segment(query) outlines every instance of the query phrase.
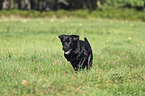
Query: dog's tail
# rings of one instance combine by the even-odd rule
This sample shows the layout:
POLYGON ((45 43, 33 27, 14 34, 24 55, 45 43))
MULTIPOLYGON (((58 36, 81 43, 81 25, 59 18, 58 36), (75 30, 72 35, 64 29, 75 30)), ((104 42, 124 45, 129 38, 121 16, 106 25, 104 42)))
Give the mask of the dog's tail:
POLYGON ((86 41, 87 42, 91 50, 92 50, 89 42, 85 36, 84 41, 86 41))
POLYGON ((92 49, 89 42, 85 36, 84 41, 86 41, 87 42, 89 47, 90 47, 90 51, 92 54, 92 49))
POLYGON ((90 44, 86 37, 85 36, 84 40, 88 45, 90 48, 89 52, 88 65, 87 69, 91 69, 89 68, 92 67, 93 54, 92 51, 90 44))

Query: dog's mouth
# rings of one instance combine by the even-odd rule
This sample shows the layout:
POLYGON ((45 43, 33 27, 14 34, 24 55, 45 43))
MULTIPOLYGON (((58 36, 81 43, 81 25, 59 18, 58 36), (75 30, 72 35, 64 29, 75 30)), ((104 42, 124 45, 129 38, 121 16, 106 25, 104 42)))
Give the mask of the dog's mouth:
POLYGON ((72 49, 71 49, 66 52, 65 53, 65 54, 69 54, 70 53, 72 49))

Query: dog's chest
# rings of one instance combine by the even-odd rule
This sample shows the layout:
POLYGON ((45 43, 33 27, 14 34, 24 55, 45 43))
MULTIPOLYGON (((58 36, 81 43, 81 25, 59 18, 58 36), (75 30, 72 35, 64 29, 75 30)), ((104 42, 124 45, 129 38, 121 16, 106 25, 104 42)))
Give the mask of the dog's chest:
POLYGON ((84 53, 85 52, 79 52, 75 54, 73 54, 65 55, 65 58, 69 61, 79 61, 83 58, 81 57, 86 57, 84 53))

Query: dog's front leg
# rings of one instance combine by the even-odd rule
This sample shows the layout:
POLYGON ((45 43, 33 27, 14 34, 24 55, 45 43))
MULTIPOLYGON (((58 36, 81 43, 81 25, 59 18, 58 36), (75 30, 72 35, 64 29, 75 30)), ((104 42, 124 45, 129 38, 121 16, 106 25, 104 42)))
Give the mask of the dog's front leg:
POLYGON ((78 67, 76 63, 77 62, 71 62, 70 60, 72 66, 74 67, 72 68, 76 71, 78 71, 79 68, 78 67))

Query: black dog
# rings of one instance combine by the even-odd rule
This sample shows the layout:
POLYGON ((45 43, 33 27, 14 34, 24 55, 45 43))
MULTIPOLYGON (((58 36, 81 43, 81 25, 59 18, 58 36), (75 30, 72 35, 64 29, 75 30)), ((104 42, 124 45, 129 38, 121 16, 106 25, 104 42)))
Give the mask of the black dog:
POLYGON ((65 58, 71 63, 75 71, 77 71, 85 68, 86 66, 88 71, 89 68, 90 70, 90 68, 92 65, 93 56, 91 47, 87 39, 88 38, 84 38, 84 41, 80 40, 79 41, 79 36, 77 35, 59 35, 59 37, 62 43, 63 47, 62 50, 63 48, 65 58))

